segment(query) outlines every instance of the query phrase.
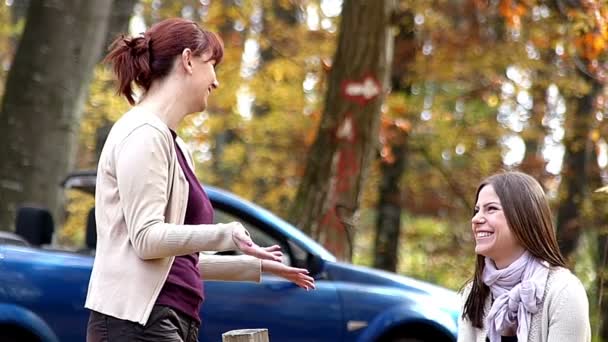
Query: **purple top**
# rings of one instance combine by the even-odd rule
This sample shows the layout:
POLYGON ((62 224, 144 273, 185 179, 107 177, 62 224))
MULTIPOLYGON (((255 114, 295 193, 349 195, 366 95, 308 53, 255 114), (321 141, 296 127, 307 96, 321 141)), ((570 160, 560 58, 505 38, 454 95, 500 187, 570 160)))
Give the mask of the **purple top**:
MULTIPOLYGON (((166 305, 200 322, 199 310, 204 298, 203 295, 203 285, 198 267, 198 253, 188 254, 190 255, 177 256, 175 259, 165 283, 157 299, 156 304, 166 305)), ((184 156, 176 141, 176 133, 171 131, 174 139, 174 143, 177 154, 178 161, 184 173, 189 184, 189 193, 184 223, 188 225, 207 224, 213 223, 213 208, 205 192, 191 169, 188 165, 184 156)))

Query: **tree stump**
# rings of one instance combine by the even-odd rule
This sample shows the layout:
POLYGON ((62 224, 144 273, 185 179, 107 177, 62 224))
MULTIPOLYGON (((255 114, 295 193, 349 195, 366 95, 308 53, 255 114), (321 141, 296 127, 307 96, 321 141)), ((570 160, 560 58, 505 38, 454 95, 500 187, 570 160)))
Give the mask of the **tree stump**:
POLYGON ((222 342, 269 342, 268 329, 243 329, 239 330, 233 330, 222 334, 222 342))

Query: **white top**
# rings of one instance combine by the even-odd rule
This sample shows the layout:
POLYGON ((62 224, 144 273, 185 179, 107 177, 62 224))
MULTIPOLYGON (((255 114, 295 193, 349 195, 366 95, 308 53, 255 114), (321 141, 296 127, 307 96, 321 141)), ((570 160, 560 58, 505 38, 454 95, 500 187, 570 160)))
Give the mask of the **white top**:
MULTIPOLYGON (((591 331, 589 319, 589 306, 586 292, 580 280, 567 269, 556 266, 549 273, 542 305, 542 310, 532 316, 531 326, 527 342, 591 342, 591 331)), ((487 331, 473 327, 469 319, 462 319, 462 313, 459 321, 458 342, 486 342, 487 331)), ((461 295, 461 314, 468 295, 471 289, 471 284, 467 284, 461 295)), ((485 312, 488 313, 491 303, 491 299, 489 295, 485 307, 485 312)), ((487 324, 483 323, 486 329, 487 324)))

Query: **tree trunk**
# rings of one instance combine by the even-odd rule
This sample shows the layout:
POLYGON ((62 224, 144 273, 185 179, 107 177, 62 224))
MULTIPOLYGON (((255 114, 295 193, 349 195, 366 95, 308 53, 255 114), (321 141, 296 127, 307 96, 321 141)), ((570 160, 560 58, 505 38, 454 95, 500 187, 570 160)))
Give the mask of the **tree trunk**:
MULTIPOLYGON (((531 111, 531 116, 528 122, 529 126, 522 133, 522 137, 525 143, 525 153, 519 169, 535 178, 543 185, 548 175, 546 168, 546 162, 542 154, 541 148, 544 138, 547 134, 545 127, 541 124, 546 111, 546 87, 536 84, 532 87, 531 92, 533 99, 533 107, 531 111)), ((541 74, 543 78, 539 77, 539 79, 548 79, 547 75, 541 74)))
MULTIPOLYGON (((138 0, 112 0, 112 5, 107 30, 102 47, 102 52, 99 56, 99 61, 103 60, 108 52, 108 49, 117 37, 122 34, 129 34, 129 24, 134 12, 134 7, 138 0)), ((113 124, 110 120, 104 119, 96 131, 95 150, 95 165, 96 165, 100 157, 105 142, 113 124)))
MULTIPOLYGON (((596 264, 597 266, 597 294, 599 306, 598 308, 600 321, 597 324, 597 331, 592 331, 592 334, 600 337, 599 341, 608 341, 608 306, 605 299, 608 294, 608 230, 605 224, 604 224, 598 235, 598 242, 597 247, 598 247, 596 264)), ((606 206, 604 203, 604 209, 606 206)))
MULTIPOLYGON (((215 185, 229 189, 234 182, 234 178, 239 177, 240 170, 231 168, 224 167, 224 154, 225 148, 239 139, 237 131, 228 123, 224 124, 225 129, 218 132, 212 137, 213 141, 211 152, 213 156, 211 160, 211 168, 214 174, 217 178, 215 185)), ((232 49, 235 50, 243 50, 246 37, 247 30, 239 31, 235 29, 235 22, 231 16, 226 16, 224 23, 219 27, 218 32, 224 42, 226 50, 232 49)), ((222 0, 221 5, 226 12, 238 6, 234 0, 222 0)), ((220 113, 223 119, 229 122, 230 120, 229 116, 226 112, 226 108, 230 108, 230 104, 223 104, 226 106, 222 109, 217 108, 210 112, 220 113)), ((225 60, 229 56, 224 55, 224 64, 233 63, 240 65, 241 60, 235 61, 225 60)), ((236 102, 232 105, 236 106, 236 102)))
POLYGON ((11 20, 12 24, 16 24, 16 23, 27 15, 27 11, 29 6, 30 0, 15 0, 12 4, 10 8, 11 8, 11 20))
POLYGON ((393 272, 397 271, 402 205, 402 188, 400 185, 400 180, 406 167, 406 139, 402 139, 405 141, 392 146, 393 154, 395 158, 392 163, 381 161, 381 173, 379 191, 379 199, 377 207, 376 232, 374 251, 374 267, 393 272))
POLYGON ((560 187, 560 198, 562 198, 557 211, 557 233, 561 251, 565 257, 569 258, 577 246, 582 227, 582 205, 585 199, 589 194, 589 166, 593 161, 590 157, 594 146, 589 136, 594 120, 594 105, 603 88, 602 84, 593 79, 586 77, 591 86, 589 93, 576 100, 576 109, 566 118, 566 135, 564 139, 565 151, 562 173, 563 181, 560 187))
MULTIPOLYGON (((104 49, 108 49, 110 45, 120 34, 129 33, 129 23, 134 11, 134 7, 138 0, 113 0, 109 19, 109 23, 107 27, 107 30, 102 47, 104 49)), ((105 58, 105 52, 100 55, 105 58)), ((139 32, 134 33, 138 34, 139 32)))
POLYGON ((310 150, 305 172, 289 215, 291 221, 323 244, 340 259, 350 261, 352 256, 353 221, 359 205, 359 195, 377 139, 381 107, 388 87, 393 53, 393 38, 390 21, 395 5, 392 0, 367 1, 363 0, 344 1, 336 54, 330 72, 324 112, 316 138, 310 150))
MULTIPOLYGON (((595 299, 590 301, 590 311, 598 314, 599 318, 591 335, 601 337, 599 341, 608 341, 608 306, 605 299, 608 292, 608 262, 608 217, 605 215, 608 210, 608 197, 606 193, 599 192, 595 192, 595 190, 607 185, 602 179, 602 171, 598 162, 598 154, 599 150, 594 139, 590 139, 590 157, 588 162, 587 185, 590 193, 586 194, 585 211, 585 223, 584 230, 579 233, 590 235, 597 238, 596 245, 597 249, 596 253, 590 253, 595 257, 596 273, 597 271, 595 294, 591 290, 589 297, 595 299)), ((594 125, 590 128, 590 132, 600 128, 601 123, 594 120, 594 125)))
POLYGON ((93 68, 98 59, 105 36, 112 0, 87 1, 81 0, 50 1, 32 0, 28 9, 27 22, 9 74, 0 113, 0 156, 3 161, 0 167, 0 229, 11 229, 15 211, 21 204, 32 203, 48 207, 57 218, 62 196, 60 183, 72 166, 81 111, 93 68))
MULTIPOLYGON (((391 123, 384 135, 386 142, 390 147, 394 160, 379 158, 380 166, 380 182, 378 190, 379 197, 376 209, 377 214, 375 229, 374 258, 373 267, 393 272, 397 272, 399 249, 399 242, 401 227, 401 216, 403 209, 403 188, 400 181, 407 166, 408 151, 407 146, 409 133, 391 123)), ((414 14, 409 11, 403 13, 399 22, 399 33, 395 40, 394 56, 391 74, 392 92, 406 92, 411 86, 411 80, 409 76, 411 65, 415 58, 417 49, 414 31, 414 14)))

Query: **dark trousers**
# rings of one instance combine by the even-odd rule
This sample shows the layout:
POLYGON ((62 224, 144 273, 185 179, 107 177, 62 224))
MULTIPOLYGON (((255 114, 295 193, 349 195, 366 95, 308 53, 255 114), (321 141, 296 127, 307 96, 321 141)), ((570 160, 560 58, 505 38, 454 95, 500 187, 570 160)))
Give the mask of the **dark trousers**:
POLYGON ((194 342, 198 341, 198 336, 199 322, 189 317, 166 306, 155 305, 145 326, 143 326, 138 323, 119 319, 93 311, 91 312, 87 328, 87 342, 146 342, 150 341, 173 342, 194 342))

